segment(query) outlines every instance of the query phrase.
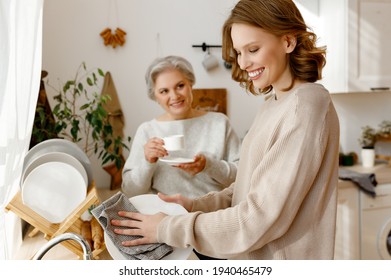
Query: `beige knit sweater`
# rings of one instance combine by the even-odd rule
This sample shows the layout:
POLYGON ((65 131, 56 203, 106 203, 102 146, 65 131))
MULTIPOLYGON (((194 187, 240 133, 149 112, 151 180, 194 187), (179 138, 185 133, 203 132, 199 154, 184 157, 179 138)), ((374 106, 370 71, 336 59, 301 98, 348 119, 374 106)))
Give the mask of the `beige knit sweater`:
POLYGON ((197 251, 206 255, 230 259, 332 259, 334 251, 337 197, 339 138, 339 121, 328 92, 321 84, 305 83, 294 91, 277 100, 273 97, 264 102, 243 142, 236 180, 230 187, 220 192, 212 192, 194 201, 193 212, 185 215, 165 217, 158 227, 158 241, 177 247, 193 246, 197 251))

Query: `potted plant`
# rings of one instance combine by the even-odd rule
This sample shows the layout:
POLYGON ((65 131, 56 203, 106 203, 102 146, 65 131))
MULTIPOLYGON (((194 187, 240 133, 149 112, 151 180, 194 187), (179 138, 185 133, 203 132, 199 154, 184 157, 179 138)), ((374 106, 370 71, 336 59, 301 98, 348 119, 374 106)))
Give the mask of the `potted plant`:
POLYGON ((107 112, 104 108, 103 104, 110 101, 110 96, 98 93, 99 85, 99 77, 104 77, 105 73, 100 68, 92 69, 87 69, 86 65, 83 61, 76 72, 75 77, 60 85, 58 89, 51 85, 48 80, 47 85, 58 93, 54 98, 55 104, 52 111, 55 118, 55 124, 54 129, 57 136, 79 144, 88 156, 95 154, 102 161, 102 165, 109 163, 114 162, 119 171, 125 162, 122 153, 122 149, 129 149, 127 145, 130 141, 130 136, 125 141, 120 137, 113 136, 113 128, 109 121, 109 117, 107 112))
POLYGON ((367 126, 362 127, 361 137, 358 140, 361 146, 361 153, 362 165, 365 167, 372 167, 374 166, 375 158, 375 145, 377 137, 377 133, 375 129, 367 125, 367 126))
POLYGON ((391 121, 388 121, 384 120, 379 124, 379 128, 377 134, 377 138, 379 138, 382 140, 391 140, 391 121))

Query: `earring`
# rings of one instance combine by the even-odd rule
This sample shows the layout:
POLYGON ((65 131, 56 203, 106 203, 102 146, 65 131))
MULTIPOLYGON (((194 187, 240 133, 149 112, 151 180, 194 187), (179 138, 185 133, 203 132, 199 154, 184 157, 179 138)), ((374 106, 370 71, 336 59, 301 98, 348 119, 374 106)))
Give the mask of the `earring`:
POLYGON ((121 28, 117 27, 114 35, 109 27, 103 30, 100 34, 104 41, 104 45, 106 46, 110 45, 114 48, 116 48, 118 45, 123 46, 125 43, 125 37, 127 33, 123 30, 121 28))

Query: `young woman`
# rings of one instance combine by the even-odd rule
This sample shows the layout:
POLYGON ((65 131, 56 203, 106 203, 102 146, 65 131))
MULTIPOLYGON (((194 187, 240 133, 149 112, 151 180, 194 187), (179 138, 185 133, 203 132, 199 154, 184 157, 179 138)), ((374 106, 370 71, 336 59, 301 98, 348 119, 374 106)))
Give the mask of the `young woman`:
POLYGON ((121 211, 119 215, 130 219, 122 220, 112 220, 113 225, 128 228, 117 228, 116 233, 124 235, 141 235, 139 239, 123 242, 127 246, 158 242, 163 242, 176 247, 193 246, 197 251, 210 256, 232 259, 333 259, 337 197, 339 138, 339 121, 328 92, 322 85, 315 82, 321 78, 322 69, 325 64, 325 49, 316 46, 316 35, 309 30, 292 0, 240 0, 233 9, 223 27, 223 58, 232 65, 232 77, 254 94, 268 93, 269 98, 262 104, 252 126, 243 141, 236 180, 229 188, 194 199, 186 198, 180 195, 173 196, 159 195, 162 199, 179 203, 192 212, 179 216, 167 216, 163 214, 147 215, 121 211))

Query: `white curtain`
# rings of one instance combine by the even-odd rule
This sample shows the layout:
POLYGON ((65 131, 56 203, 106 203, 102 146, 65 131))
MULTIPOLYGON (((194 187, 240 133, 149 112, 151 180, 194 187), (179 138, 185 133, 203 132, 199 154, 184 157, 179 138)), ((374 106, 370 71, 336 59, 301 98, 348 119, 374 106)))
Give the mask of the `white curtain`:
POLYGON ((13 231, 14 226, 7 218, 13 214, 5 213, 5 207, 9 201, 19 188, 19 180, 22 172, 23 158, 28 150, 40 84, 42 48, 42 17, 44 0, 0 0, 0 7, 0 260, 9 259, 12 252, 12 248, 15 243, 13 231))

